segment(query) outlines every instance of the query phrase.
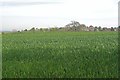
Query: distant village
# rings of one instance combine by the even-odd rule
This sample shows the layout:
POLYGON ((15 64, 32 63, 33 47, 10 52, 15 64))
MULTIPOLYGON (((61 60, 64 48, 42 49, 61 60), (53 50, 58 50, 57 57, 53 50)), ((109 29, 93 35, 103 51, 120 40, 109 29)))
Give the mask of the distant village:
POLYGON ((55 31, 66 31, 66 32, 70 31, 73 32, 71 31, 75 32, 86 31, 90 31, 94 32, 99 31, 119 31, 120 30, 120 26, 118 27, 113 27, 107 28, 109 27, 94 26, 90 25, 91 26, 87 26, 84 24, 80 24, 79 22, 75 21, 70 21, 72 22, 68 24, 63 27, 59 27, 45 28, 36 28, 34 27, 29 30, 27 29, 19 31, 15 30, 12 31, 15 32, 19 32, 32 31, 40 31, 44 32, 55 31))

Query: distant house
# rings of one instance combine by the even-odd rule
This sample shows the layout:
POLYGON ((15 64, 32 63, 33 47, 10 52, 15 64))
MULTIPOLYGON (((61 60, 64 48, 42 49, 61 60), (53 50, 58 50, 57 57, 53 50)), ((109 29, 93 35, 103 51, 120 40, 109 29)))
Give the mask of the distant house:
POLYGON ((115 31, 113 30, 115 29, 111 30, 111 28, 107 28, 107 31, 115 31))
POLYGON ((86 27, 85 31, 89 31, 89 27, 86 27))
POLYGON ((118 27, 117 29, 115 26, 114 31, 118 31, 118 27))

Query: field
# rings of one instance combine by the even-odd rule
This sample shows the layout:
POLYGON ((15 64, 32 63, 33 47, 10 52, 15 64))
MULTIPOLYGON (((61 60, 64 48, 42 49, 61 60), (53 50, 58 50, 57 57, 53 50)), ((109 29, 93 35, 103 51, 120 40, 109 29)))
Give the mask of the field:
POLYGON ((2 57, 3 65, 2 63, 3 72, 2 74, 3 78, 117 78, 118 76, 118 33, 116 32, 24 32, 20 33, 11 33, 3 34, 2 37, 2 57))
POLYGON ((0 79, 2 79, 2 35, 0 33, 0 79))

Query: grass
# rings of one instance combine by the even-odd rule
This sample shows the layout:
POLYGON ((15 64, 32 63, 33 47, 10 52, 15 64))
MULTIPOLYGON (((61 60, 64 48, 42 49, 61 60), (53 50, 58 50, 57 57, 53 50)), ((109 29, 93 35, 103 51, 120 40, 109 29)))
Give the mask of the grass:
POLYGON ((0 79, 2 79, 2 35, 0 33, 0 79))
POLYGON ((4 34, 2 37, 3 42, 2 43, 2 52, 3 58, 2 56, 3 62, 3 75, 2 73, 3 78, 117 78, 118 76, 118 33, 116 32, 23 32, 21 33, 12 33, 4 34))

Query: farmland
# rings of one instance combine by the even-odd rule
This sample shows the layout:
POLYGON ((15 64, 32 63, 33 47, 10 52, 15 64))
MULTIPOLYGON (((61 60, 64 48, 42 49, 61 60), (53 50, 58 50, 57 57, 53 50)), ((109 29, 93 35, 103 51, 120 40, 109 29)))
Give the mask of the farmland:
POLYGON ((2 62, 3 60, 2 66, 3 70, 2 74, 3 78, 117 78, 118 76, 118 33, 116 32, 20 32, 22 33, 16 32, 18 33, 11 33, 3 34, 2 37, 2 62))
POLYGON ((0 80, 2 77, 2 35, 0 33, 0 80))

